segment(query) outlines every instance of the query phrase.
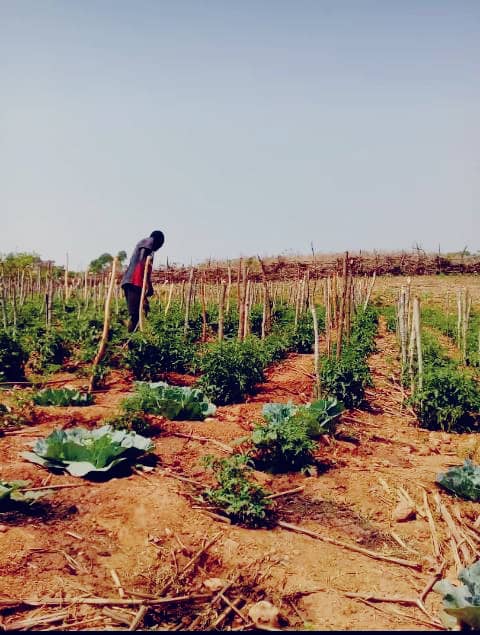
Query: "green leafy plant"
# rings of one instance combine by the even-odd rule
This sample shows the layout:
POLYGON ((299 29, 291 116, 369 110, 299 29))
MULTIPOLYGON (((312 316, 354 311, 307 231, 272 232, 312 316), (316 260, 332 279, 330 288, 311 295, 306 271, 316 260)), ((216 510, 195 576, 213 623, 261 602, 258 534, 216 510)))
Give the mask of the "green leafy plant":
POLYGON ((416 390, 410 399, 412 406, 418 417, 422 427, 432 430, 442 430, 450 432, 459 432, 477 429, 478 424, 480 405, 480 393, 477 383, 470 377, 450 366, 437 368, 431 366, 426 369, 423 379, 423 385, 421 390, 416 390))
POLYGON ((433 586, 433 590, 443 596, 443 604, 445 615, 442 615, 442 620, 447 627, 453 629, 458 630, 458 626, 462 627, 467 626, 475 630, 480 630, 480 560, 470 566, 462 569, 458 576, 459 580, 463 584, 459 586, 455 586, 446 579, 439 581, 433 586))
POLYGON ((289 335, 279 331, 275 331, 266 337, 261 341, 263 362, 265 367, 271 364, 279 361, 285 357, 290 349, 291 343, 289 335))
POLYGON ((254 446, 253 455, 257 466, 274 472, 283 472, 301 469, 313 463, 313 452, 315 444, 308 432, 306 427, 299 417, 294 414, 282 420, 269 421, 264 425, 259 425, 252 431, 251 442, 254 446))
POLYGON ((45 438, 37 441, 33 444, 33 452, 25 452, 21 455, 30 461, 54 470, 67 471, 74 476, 82 477, 88 475, 108 472, 121 463, 131 463, 137 461, 143 455, 153 449, 153 443, 148 439, 136 433, 123 430, 113 430, 111 426, 105 425, 92 431, 82 428, 73 428, 65 430, 56 430, 45 438))
POLYGON ((375 338, 378 326, 378 310, 370 306, 365 309, 361 309, 353 318, 350 336, 347 342, 347 347, 358 355, 365 357, 376 351, 375 338))
POLYGON ((51 490, 34 491, 28 490, 30 482, 21 480, 9 481, 0 480, 0 511, 3 511, 4 509, 16 504, 26 504, 30 505, 46 495, 51 493, 51 490))
MULTIPOLYGON (((304 354, 313 352, 314 337, 313 322, 312 317, 310 312, 300 315, 299 317, 296 328, 292 324, 288 330, 290 338, 290 349, 295 352, 304 354)), ((317 311, 317 319, 319 323, 319 330, 321 331, 324 327, 324 323, 322 323, 322 316, 321 312, 317 311)))
POLYGON ((60 389, 47 388, 33 395, 32 400, 36 405, 47 406, 60 406, 64 407, 69 406, 87 406, 93 404, 93 396, 89 393, 83 393, 76 389, 70 389, 65 387, 60 389))
POLYGON ((124 430, 133 431, 139 434, 145 435, 151 433, 151 426, 149 421, 141 412, 131 411, 110 418, 105 420, 103 424, 109 425, 116 430, 124 430))
POLYGON ((123 410, 128 413, 137 412, 145 412, 164 416, 172 420, 202 420, 206 417, 214 414, 216 410, 215 405, 206 400, 202 391, 196 388, 172 386, 164 382, 148 383, 137 382, 135 394, 123 401, 122 406, 123 410))
POLYGON ((397 329, 397 307, 393 305, 387 306, 381 306, 380 312, 384 317, 386 321, 386 326, 388 331, 396 333, 397 329))
POLYGON ((205 351, 200 360, 199 367, 202 374, 198 384, 212 400, 215 404, 222 405, 241 401, 247 394, 251 393, 256 385, 264 380, 263 370, 265 363, 261 344, 259 340, 252 336, 241 342, 235 340, 213 344, 205 351))
POLYGON ((59 369, 61 365, 69 355, 70 351, 61 333, 57 331, 53 330, 46 331, 44 326, 36 329, 32 337, 25 337, 30 351, 29 362, 30 370, 35 372, 52 371, 59 369))
POLYGON ((437 476, 436 482, 443 487, 461 498, 468 499, 476 502, 480 501, 480 467, 476 465, 471 461, 466 459, 463 466, 456 466, 437 476))
POLYGON ((316 439, 325 434, 333 434, 340 416, 344 409, 343 404, 334 398, 316 400, 311 403, 299 406, 291 403, 286 404, 282 403, 270 403, 263 406, 262 414, 268 423, 281 425, 289 418, 295 416, 306 427, 308 435, 312 438, 316 439))
POLYGON ((320 382, 324 393, 335 397, 344 404, 346 408, 353 408, 361 406, 364 402, 366 388, 373 384, 370 371, 367 363, 363 357, 357 353, 354 349, 348 348, 342 354, 338 360, 334 357, 324 359, 321 364, 320 373, 320 382))
POLYGON ((150 331, 134 333, 130 340, 128 349, 124 356, 125 365, 132 371, 135 378, 144 381, 156 381, 162 373, 171 371, 180 372, 188 372, 193 362, 194 354, 194 346, 184 339, 182 333, 178 330, 162 328, 158 331, 150 331))
POLYGON ((235 454, 226 459, 220 459, 210 456, 203 457, 202 461, 204 465, 212 470, 218 483, 218 487, 206 489, 203 495, 205 500, 212 503, 226 513, 233 522, 251 526, 257 526, 263 524, 268 519, 271 503, 265 491, 257 484, 247 478, 252 471, 249 457, 245 455, 235 454))
POLYGON ((24 377, 24 367, 28 355, 17 339, 4 332, 0 334, 0 381, 21 381, 24 377))

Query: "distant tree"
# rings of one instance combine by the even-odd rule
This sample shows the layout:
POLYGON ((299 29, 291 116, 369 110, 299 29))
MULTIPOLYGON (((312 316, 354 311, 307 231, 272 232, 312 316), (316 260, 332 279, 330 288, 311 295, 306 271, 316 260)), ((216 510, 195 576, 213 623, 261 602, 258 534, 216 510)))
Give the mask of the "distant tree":
POLYGON ((117 257, 118 261, 120 264, 122 266, 127 257, 127 255, 126 251, 122 250, 118 252, 117 257))
POLYGON ((11 252, 4 255, 0 255, 0 266, 2 271, 7 274, 14 272, 14 271, 30 269, 35 265, 41 262, 40 256, 35 253, 21 252, 17 253, 11 252))
POLYGON ((97 258, 91 261, 89 265, 89 270, 95 273, 100 273, 106 270, 113 260, 112 254, 107 253, 103 253, 97 258))
MULTIPOLYGON (((113 256, 108 252, 102 254, 97 258, 91 261, 89 265, 89 270, 94 273, 101 273, 107 270, 111 264, 113 260, 113 256)), ((121 267, 122 266, 127 257, 126 251, 122 250, 117 253, 117 259, 121 267)))

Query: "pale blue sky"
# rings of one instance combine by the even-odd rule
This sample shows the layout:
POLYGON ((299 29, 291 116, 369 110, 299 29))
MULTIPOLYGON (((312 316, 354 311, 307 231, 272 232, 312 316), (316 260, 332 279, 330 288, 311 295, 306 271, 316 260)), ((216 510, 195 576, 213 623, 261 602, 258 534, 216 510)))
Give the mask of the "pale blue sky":
POLYGON ((0 0, 0 251, 33 250, 62 264, 67 250, 72 266, 80 268, 104 251, 132 250, 134 242, 158 228, 166 233, 166 244, 155 260, 190 263, 209 258, 292 252, 309 253, 311 240, 318 251, 409 248, 417 241, 429 250, 480 249, 480 0, 129 0, 0 0))

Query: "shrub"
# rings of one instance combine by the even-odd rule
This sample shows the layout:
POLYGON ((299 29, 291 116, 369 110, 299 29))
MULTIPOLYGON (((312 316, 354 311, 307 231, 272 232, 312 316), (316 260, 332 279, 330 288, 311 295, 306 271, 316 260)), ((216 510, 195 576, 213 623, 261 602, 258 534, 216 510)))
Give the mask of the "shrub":
POLYGON ((203 374, 198 384, 212 400, 216 404, 227 404, 241 401, 248 393, 252 392, 256 384, 264 380, 263 368, 264 360, 262 348, 258 339, 252 336, 241 342, 235 340, 216 343, 208 347, 199 361, 199 368, 203 374))
POLYGON ((477 384, 474 380, 458 370, 448 366, 438 368, 430 367, 426 369, 423 378, 423 385, 421 390, 417 390, 410 399, 412 405, 419 419, 421 427, 433 430, 442 430, 450 432, 460 432, 476 429, 479 416, 480 404, 480 392, 477 384))
MULTIPOLYGON (((288 331, 290 339, 290 349, 295 352, 300 353, 311 353, 313 349, 314 339, 313 321, 310 313, 305 313, 299 317, 296 329, 293 324, 288 327, 288 331)), ((321 325, 319 323, 319 330, 321 329, 321 325)))
POLYGON ((0 334, 0 381, 21 381, 24 377, 24 368, 27 357, 27 354, 17 339, 4 332, 0 334))
POLYGON ((150 432, 151 428, 150 422, 139 412, 127 412, 120 415, 104 420, 104 424, 110 426, 115 430, 123 430, 132 431, 142 435, 146 435, 150 432))
POLYGON ((69 355, 69 350, 67 345, 62 336, 59 332, 52 330, 47 331, 43 328, 39 328, 28 344, 30 350, 29 365, 32 371, 37 372, 41 372, 47 370, 57 370, 69 355))
POLYGON ((375 339, 378 323, 378 312, 370 306, 356 314, 353 320, 349 343, 349 347, 354 350, 360 355, 365 357, 376 351, 375 343, 375 339))
POLYGON ((284 411, 283 417, 273 416, 263 425, 258 425, 251 434, 251 441, 254 446, 254 456, 258 466, 275 472, 284 472, 292 470, 298 470, 313 463, 313 450, 315 445, 301 416, 284 411))
POLYGON ((287 334, 276 331, 266 337, 262 342, 264 366, 266 366, 279 361, 284 358, 287 354, 291 344, 290 336, 287 334))
POLYGON ((263 489, 258 485, 248 480, 248 474, 251 473, 248 456, 236 454, 226 459, 218 459, 211 456, 203 457, 203 464, 212 470, 218 483, 218 487, 206 490, 203 495, 205 499, 224 511, 230 517, 233 522, 253 526, 257 526, 265 522, 268 517, 271 503, 263 489))
POLYGON ((335 357, 323 359, 320 371, 320 382, 324 393, 335 397, 340 401, 348 408, 353 408, 361 406, 364 402, 365 388, 372 385, 372 379, 368 365, 364 358, 351 348, 346 348, 338 361, 335 357))
POLYGON ((187 372, 190 368, 194 355, 194 347, 184 340, 180 332, 163 330, 155 333, 151 331, 134 333, 129 343, 129 347, 124 357, 126 367, 131 369, 135 378, 144 381, 154 381, 163 373, 168 371, 187 372))

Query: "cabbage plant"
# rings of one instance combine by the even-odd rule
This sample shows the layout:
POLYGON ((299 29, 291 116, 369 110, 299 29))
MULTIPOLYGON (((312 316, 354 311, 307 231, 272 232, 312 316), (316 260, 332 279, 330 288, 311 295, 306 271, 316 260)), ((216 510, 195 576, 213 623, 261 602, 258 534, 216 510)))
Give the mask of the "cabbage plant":
POLYGON ((304 405, 296 405, 291 402, 287 403, 269 403, 264 405, 262 412, 265 419, 272 424, 281 424, 291 417, 295 415, 300 422, 305 425, 309 437, 313 438, 317 438, 324 434, 333 434, 340 415, 344 409, 343 404, 335 398, 328 398, 326 399, 320 399, 304 405))
POLYGON ((216 411, 216 406, 205 398, 203 392, 196 388, 172 386, 164 382, 147 383, 136 382, 136 393, 122 402, 122 409, 127 413, 142 412, 157 415, 161 415, 171 420, 202 420, 206 417, 213 415, 216 411))
POLYGON ((438 475, 436 480, 439 485, 461 498, 468 499, 476 502, 480 501, 480 467, 476 465, 471 461, 466 459, 463 466, 457 466, 453 467, 446 472, 438 475))
POLYGON ((47 406, 87 406, 93 404, 93 398, 91 394, 87 393, 83 393, 76 389, 72 389, 64 387, 59 389, 48 388, 40 391, 33 396, 32 400, 36 405, 47 406))
POLYGON ((458 626, 462 627, 466 625, 475 630, 480 629, 480 560, 470 566, 465 568, 459 573, 458 578, 463 584, 459 586, 455 586, 445 579, 438 582, 434 585, 433 590, 438 593, 443 595, 443 606, 445 614, 442 616, 442 620, 446 626, 452 629, 458 630, 458 626))
POLYGON ((88 430, 80 427, 63 430, 56 430, 44 439, 37 440, 33 445, 33 452, 25 452, 21 454, 25 459, 50 469, 69 472, 71 475, 81 477, 88 475, 107 472, 121 463, 134 463, 144 454, 153 450, 154 446, 151 440, 131 431, 121 430, 114 430, 109 424, 93 430, 88 430))

